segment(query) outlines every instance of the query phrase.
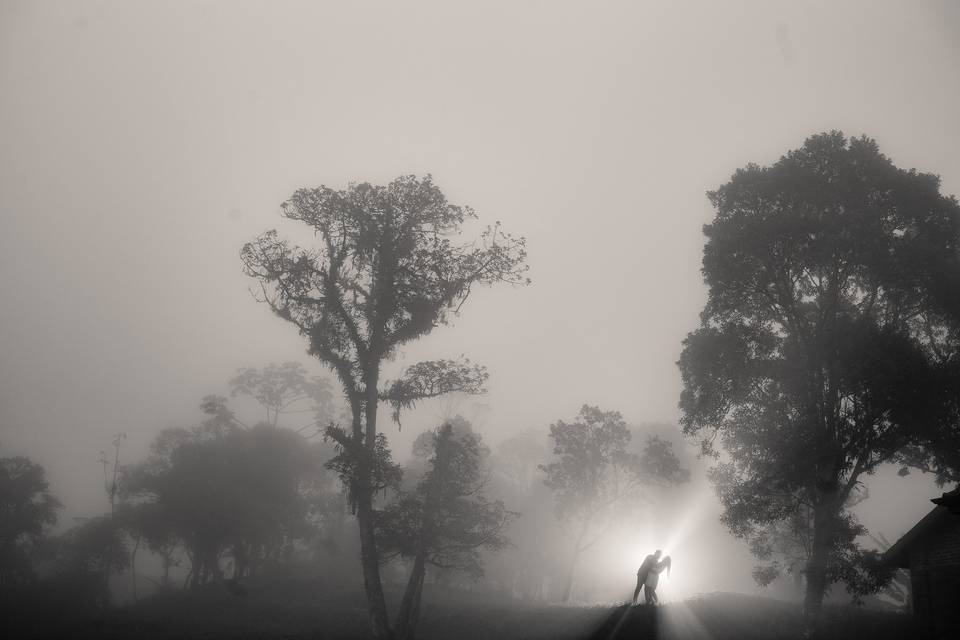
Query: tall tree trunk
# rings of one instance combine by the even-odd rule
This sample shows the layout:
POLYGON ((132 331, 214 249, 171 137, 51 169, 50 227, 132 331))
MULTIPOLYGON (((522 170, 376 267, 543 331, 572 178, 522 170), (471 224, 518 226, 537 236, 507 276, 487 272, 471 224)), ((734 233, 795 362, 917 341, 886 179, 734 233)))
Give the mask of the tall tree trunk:
MULTIPOLYGON (((380 639, 392 638, 379 569, 379 558, 376 545, 373 502, 372 467, 375 462, 375 450, 377 427, 379 360, 372 360, 368 364, 364 373, 365 396, 362 401, 363 412, 366 423, 363 439, 367 455, 359 467, 359 476, 356 488, 356 504, 361 546, 361 560, 365 591, 374 637, 380 639)), ((359 403, 354 406, 354 435, 359 437, 360 419, 358 413, 359 403)))
POLYGON ((252 549, 252 545, 248 546, 243 542, 238 542, 234 548, 234 580, 242 579, 249 571, 251 562, 250 557, 253 553, 252 549))
POLYGON ((793 598, 797 601, 803 600, 804 595, 804 591, 803 572, 798 568, 796 568, 792 576, 793 580, 793 598))
POLYGON ((165 589, 169 586, 170 578, 170 569, 173 562, 172 551, 168 552, 164 552, 162 562, 164 574, 163 574, 161 586, 165 589))
MULTIPOLYGON (((13 547, 13 539, 7 539, 0 548, 0 558, 5 558, 10 557, 10 551, 13 547)), ((0 563, 0 586, 5 586, 8 584, 8 580, 12 585, 13 579, 12 574, 9 576, 0 563)))
POLYGON ((185 581, 185 586, 191 590, 195 588, 199 585, 199 576, 201 571, 202 559, 202 554, 198 543, 194 542, 193 546, 187 547, 187 554, 190 565, 190 570, 185 581))
POLYGON ((193 560, 190 566, 190 588, 195 589, 203 583, 203 553, 198 546, 194 553, 193 560))
POLYGON ((104 612, 109 609, 111 602, 110 577, 111 573, 109 561, 103 571, 101 578, 101 606, 104 612))
POLYGON ((417 589, 415 593, 411 611, 412 611, 411 618, 408 628, 408 632, 410 640, 414 637, 417 624, 419 619, 419 615, 421 607, 421 598, 424 581, 421 576, 417 589))
POLYGON ((362 487, 357 490, 357 516, 360 533, 361 551, 361 558, 364 586, 374 637, 380 639, 390 638, 390 632, 389 623, 379 570, 379 560, 376 545, 373 517, 372 498, 370 488, 362 487))
POLYGON ((808 635, 815 633, 819 624, 823 599, 829 586, 827 578, 829 557, 833 544, 834 529, 836 514, 835 501, 831 495, 814 508, 814 521, 813 544, 806 570, 806 591, 804 601, 804 626, 808 635))
POLYGON ((141 539, 140 537, 137 537, 131 555, 131 564, 130 562, 132 578, 132 592, 134 603, 138 602, 136 563, 136 558, 141 539))
POLYGON ((815 545, 806 572, 806 591, 804 599, 804 625, 807 631, 811 632, 815 630, 819 622, 822 604, 826 589, 826 549, 818 549, 815 545))
POLYGON ((584 520, 579 533, 574 544, 572 557, 565 580, 562 602, 567 603, 571 595, 574 579, 576 567, 580 554, 582 550, 581 546, 590 524, 590 518, 584 520))
POLYGON ((576 566, 580 553, 578 547, 575 546, 565 579, 563 595, 562 596, 562 602, 567 603, 571 596, 576 566))
POLYGON ((421 553, 416 556, 403 598, 396 623, 396 640, 413 640, 419 615, 420 601, 425 575, 425 555, 421 553))

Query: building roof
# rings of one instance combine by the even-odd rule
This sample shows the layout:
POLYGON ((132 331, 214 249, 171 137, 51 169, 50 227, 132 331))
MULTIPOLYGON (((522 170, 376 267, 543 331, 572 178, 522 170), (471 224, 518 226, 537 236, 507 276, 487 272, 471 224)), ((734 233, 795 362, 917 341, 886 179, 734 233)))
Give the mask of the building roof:
POLYGON ((960 486, 953 490, 931 500, 937 506, 926 515, 883 554, 885 560, 895 566, 902 568, 909 568, 909 549, 913 543, 935 529, 946 520, 960 513, 960 486))
POLYGON ((960 514, 960 487, 959 487, 950 492, 946 492, 939 498, 935 498, 930 501, 939 506, 945 507, 953 514, 960 514))

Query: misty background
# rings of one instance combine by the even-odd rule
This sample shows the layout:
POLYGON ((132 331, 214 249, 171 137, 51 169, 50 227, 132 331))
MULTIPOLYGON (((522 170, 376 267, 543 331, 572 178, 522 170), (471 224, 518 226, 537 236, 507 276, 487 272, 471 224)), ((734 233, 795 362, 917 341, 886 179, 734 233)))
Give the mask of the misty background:
MULTIPOLYGON (((675 362, 706 298, 701 278, 702 227, 714 214, 704 194, 748 162, 768 164, 813 132, 833 129, 872 136, 895 164, 941 174, 943 194, 959 193, 960 5, 948 2, 740 3, 353 3, 349 4, 217 2, 4 2, 0 3, 0 371, 0 453, 28 456, 46 468, 52 491, 65 505, 59 527, 106 508, 99 454, 117 432, 125 432, 124 461, 139 461, 161 428, 199 423, 201 396, 226 392, 237 368, 294 360, 321 374, 296 332, 253 300, 237 254, 242 243, 271 226, 305 244, 311 237, 280 219, 279 206, 297 187, 387 181, 400 174, 432 174, 451 202, 473 206, 483 222, 500 220, 511 233, 527 236, 532 287, 476 291, 452 326, 439 329, 398 356, 385 377, 418 360, 465 354, 490 369, 487 396, 425 403, 404 418, 404 429, 382 422, 398 460, 406 460, 414 437, 451 413, 463 413, 493 449, 511 436, 574 416, 584 402, 622 412, 629 423, 677 423, 680 379, 675 362)), ((698 466, 669 517, 699 522, 676 554, 678 565, 700 563, 695 590, 754 590, 749 551, 718 524, 720 507, 698 466)), ((927 512, 940 489, 919 473, 901 479, 889 468, 868 483, 877 495, 856 508, 863 525, 894 540, 927 512)), ((623 559, 628 588, 636 558, 623 559)))

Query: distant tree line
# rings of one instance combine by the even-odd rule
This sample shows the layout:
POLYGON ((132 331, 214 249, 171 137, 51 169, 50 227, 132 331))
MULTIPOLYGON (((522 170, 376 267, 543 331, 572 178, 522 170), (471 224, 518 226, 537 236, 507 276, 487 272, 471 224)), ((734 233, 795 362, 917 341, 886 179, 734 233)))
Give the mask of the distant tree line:
MULTIPOLYGON (((285 428, 272 408, 265 420, 248 427, 229 407, 225 397, 210 395, 199 404, 204 419, 194 428, 167 428, 157 435, 145 460, 123 464, 122 436, 115 437, 110 455, 101 454, 109 512, 86 519, 57 537, 48 534, 62 505, 50 494, 43 469, 24 458, 1 458, 0 503, 4 516, 0 576, 4 593, 28 586, 53 609, 65 604, 76 613, 110 608, 119 577, 129 572, 131 594, 195 588, 218 581, 241 595, 246 581, 268 570, 281 573, 311 567, 321 574, 346 567, 341 551, 349 549, 349 499, 340 478, 350 473, 351 458, 335 440, 316 439, 317 429, 285 428), (137 574, 145 555, 160 563, 160 575, 137 574)), ((494 580, 485 587, 524 598, 570 598, 573 573, 557 574, 555 563, 526 552, 553 544, 549 532, 572 523, 575 531, 590 530, 592 540, 599 540, 636 500, 643 485, 681 482, 686 477, 668 443, 651 436, 640 454, 628 448, 631 433, 618 413, 585 406, 574 423, 557 422, 551 433, 531 431, 492 453, 469 421, 457 415, 416 437, 408 465, 396 465, 388 448, 377 452, 383 466, 373 474, 382 489, 377 500, 376 532, 380 547, 379 566, 409 572, 393 631, 399 637, 415 637, 424 585, 429 581, 469 587, 491 570, 494 580), (536 470, 535 460, 549 460, 549 441, 557 441, 556 462, 536 470), (538 489, 558 491, 556 515, 549 510, 550 499, 538 489), (499 555, 519 548, 525 553, 512 553, 507 564, 498 564, 499 555), (605 510, 593 505, 603 495, 605 510), (543 592, 544 579, 553 585, 543 592)), ((327 394, 303 394, 307 373, 297 365, 289 364, 244 370, 230 382, 234 390, 278 408, 284 396, 305 398, 316 423, 336 413, 336 407, 310 405, 327 394)), ((574 564, 584 548, 581 535, 570 561, 574 564)))

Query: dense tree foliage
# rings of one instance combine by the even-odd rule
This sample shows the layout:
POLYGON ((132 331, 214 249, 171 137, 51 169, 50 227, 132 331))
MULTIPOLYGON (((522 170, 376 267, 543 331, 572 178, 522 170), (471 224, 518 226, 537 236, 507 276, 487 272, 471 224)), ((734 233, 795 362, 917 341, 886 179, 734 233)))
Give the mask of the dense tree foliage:
POLYGON ((488 499, 484 491, 487 476, 483 463, 486 452, 481 439, 463 419, 455 419, 432 431, 426 432, 416 439, 413 455, 426 459, 427 466, 422 477, 412 490, 404 491, 378 515, 378 529, 384 550, 412 561, 412 569, 397 618, 395 636, 400 640, 413 639, 419 614, 421 595, 427 566, 464 572, 476 578, 483 574, 480 549, 499 550, 508 544, 504 532, 511 519, 518 515, 508 510, 502 501, 488 499))
POLYGON ((236 428, 217 430, 207 421, 207 428, 166 430, 155 440, 148 460, 129 469, 123 486, 127 498, 133 502, 133 530, 142 533, 149 545, 168 557, 174 541, 185 550, 191 568, 190 583, 193 587, 220 575, 221 557, 229 556, 234 563, 234 577, 244 577, 265 561, 278 560, 286 547, 311 533, 308 521, 310 506, 303 488, 323 469, 317 448, 290 430, 263 425, 247 430, 236 428))
POLYGON ((758 530, 807 515, 811 521, 810 554, 803 570, 807 580, 805 604, 809 622, 815 622, 825 590, 837 580, 868 589, 879 584, 874 556, 861 550, 855 538, 862 530, 846 506, 862 477, 886 462, 922 465, 938 473, 941 480, 957 479, 958 405, 960 347, 960 207, 954 198, 941 195, 937 176, 899 169, 867 138, 846 140, 841 133, 818 134, 768 168, 752 165, 737 171, 731 181, 709 194, 717 216, 707 225, 702 274, 710 290, 700 328, 687 337, 679 364, 684 384, 681 404, 685 432, 701 437, 704 452, 715 453, 717 436, 724 454, 713 473, 724 507, 723 520, 735 534, 751 538, 758 530))
POLYGON ((55 524, 61 504, 50 492, 43 467, 24 457, 0 457, 0 587, 29 580, 32 576, 30 556, 31 551, 49 527, 55 524))
POLYGON ((113 573, 125 570, 130 564, 130 550, 123 531, 115 518, 109 514, 86 519, 53 541, 56 557, 53 565, 59 579, 71 584, 78 597, 88 599, 102 609, 107 609, 111 603, 110 577, 113 573))
POLYGON ((418 400, 453 391, 479 392, 486 377, 484 369, 473 365, 445 360, 414 365, 401 380, 382 386, 381 366, 403 345, 424 336, 460 309, 476 285, 526 282, 524 240, 504 234, 497 225, 486 229, 477 242, 456 242, 464 222, 476 216, 470 208, 450 204, 429 177, 404 176, 383 187, 362 182, 339 191, 325 186, 298 190, 282 207, 284 217, 310 225, 321 243, 315 248, 300 248, 280 239, 276 231, 269 231, 243 247, 241 255, 246 273, 260 282, 263 300, 282 318, 294 324, 309 343, 309 352, 330 367, 339 379, 350 407, 351 423, 347 428, 331 428, 327 435, 340 445, 341 465, 359 523, 364 584, 374 635, 387 638, 390 630, 380 576, 375 531, 374 496, 378 487, 377 469, 385 468, 378 455, 385 447, 378 431, 377 415, 380 402, 390 401, 397 412, 418 400))
POLYGON ((640 455, 627 451, 632 435, 620 413, 584 405, 574 422, 558 421, 550 426, 550 435, 554 443, 554 458, 540 469, 547 475, 543 482, 553 491, 555 498, 555 512, 563 533, 573 541, 569 570, 564 583, 563 600, 567 602, 571 593, 577 561, 580 555, 599 541, 629 506, 641 498, 644 487, 682 483, 689 479, 689 472, 681 467, 670 443, 654 436, 649 437, 640 455))
POLYGON ((134 541, 134 548, 131 554, 131 567, 134 572, 133 581, 135 595, 137 590, 136 567, 136 552, 141 546, 160 557, 162 572, 158 586, 163 590, 171 587, 171 569, 179 565, 178 554, 180 543, 174 513, 170 512, 171 505, 163 501, 147 501, 125 502, 120 504, 117 509, 116 516, 119 525, 134 541))

